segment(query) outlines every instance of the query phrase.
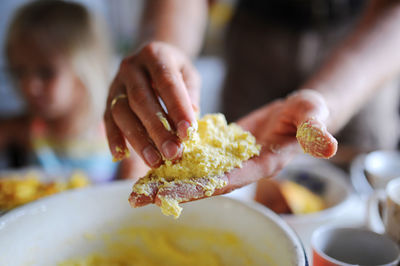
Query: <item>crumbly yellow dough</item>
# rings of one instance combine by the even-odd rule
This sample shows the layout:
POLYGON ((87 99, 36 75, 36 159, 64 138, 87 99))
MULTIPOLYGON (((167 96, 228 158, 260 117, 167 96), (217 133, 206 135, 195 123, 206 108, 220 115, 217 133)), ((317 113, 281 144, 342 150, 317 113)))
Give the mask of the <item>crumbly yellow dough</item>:
MULTIPOLYGON (((130 228, 126 228, 118 232, 113 236, 102 236, 106 246, 105 250, 100 251, 81 258, 74 258, 59 263, 58 266, 110 266, 115 265, 134 266, 156 266, 171 265, 180 266, 187 265, 200 266, 207 265, 211 266, 228 265, 254 265, 260 262, 253 261, 255 257, 261 258, 262 262, 270 262, 270 259, 264 254, 255 253, 254 248, 243 241, 233 233, 209 229, 198 229, 183 227, 171 226, 167 228, 134 227, 130 228)), ((88 241, 96 241, 95 237, 88 241)))
POLYGON ((171 131, 171 127, 168 121, 161 112, 157 112, 156 114, 160 121, 163 125, 164 127, 167 131, 171 131))
POLYGON ((89 185, 89 181, 86 175, 79 171, 77 171, 72 174, 67 182, 42 182, 39 174, 34 172, 29 172, 23 176, 15 174, 0 177, 0 212, 8 210, 38 199, 47 196, 64 191, 65 190, 84 187, 89 185))
POLYGON ((312 155, 315 157, 328 158, 334 155, 328 155, 328 156, 324 154, 324 151, 329 148, 329 145, 334 144, 324 137, 323 130, 320 125, 315 124, 311 119, 302 123, 297 130, 296 137, 302 148, 304 152, 312 155))
POLYGON ((121 158, 117 158, 113 157, 112 160, 113 162, 117 162, 123 159, 124 158, 128 158, 130 156, 130 152, 128 148, 126 148, 122 149, 122 148, 117 146, 115 149, 116 152, 120 154, 124 154, 121 158))
MULTIPOLYGON (((242 162, 247 160, 256 155, 259 155, 260 145, 256 144, 256 139, 252 136, 250 132, 245 131, 237 125, 233 123, 228 125, 223 114, 208 114, 198 121, 198 128, 197 133, 193 128, 188 130, 189 140, 183 142, 184 150, 181 160, 177 164, 167 160, 164 164, 157 168, 149 171, 146 176, 139 180, 133 187, 133 191, 138 194, 151 195, 151 188, 150 184, 156 182, 160 182, 159 191, 169 187, 178 185, 185 186, 189 185, 200 186, 203 190, 206 196, 211 196, 215 190, 226 186, 226 181, 220 177, 234 168, 242 166, 242 162)), ((161 201, 161 210, 166 215, 173 215, 176 219, 180 214, 182 210, 178 203, 189 199, 182 198, 178 195, 159 196, 158 197, 161 201)))

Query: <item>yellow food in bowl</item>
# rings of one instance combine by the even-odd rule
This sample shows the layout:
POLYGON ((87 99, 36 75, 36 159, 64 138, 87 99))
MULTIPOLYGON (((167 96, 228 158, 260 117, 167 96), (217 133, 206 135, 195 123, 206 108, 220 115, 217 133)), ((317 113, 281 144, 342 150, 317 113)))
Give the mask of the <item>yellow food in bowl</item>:
MULTIPOLYGON (((170 265, 179 266, 184 265, 201 266, 205 265, 209 266, 226 265, 254 265, 260 262, 253 261, 254 257, 262 258, 264 263, 271 260, 264 254, 259 254, 255 252, 251 245, 246 244, 237 236, 233 233, 209 229, 198 229, 173 226, 169 228, 160 228, 138 227, 124 229, 115 234, 100 237, 105 244, 104 249, 86 256, 78 258, 73 258, 59 263, 58 266, 111 266, 115 265, 134 266, 155 266, 170 265)), ((96 237, 90 237, 89 241, 97 241, 96 237)))
MULTIPOLYGON (((234 123, 228 124, 223 114, 208 114, 198 121, 198 131, 192 129, 189 140, 183 142, 184 148, 181 160, 176 163, 166 160, 164 164, 157 168, 149 171, 146 176, 139 180, 133 187, 133 192, 139 195, 142 194, 149 196, 152 192, 151 184, 159 183, 159 191, 178 184, 190 184, 196 186, 200 186, 204 191, 206 196, 211 196, 215 190, 226 186, 226 181, 220 177, 236 167, 241 167, 243 161, 245 161, 256 155, 259 155, 260 145, 256 144, 256 139, 252 136, 250 132, 245 131, 234 123)), ((177 195, 161 196, 157 196, 161 201, 161 209, 164 214, 179 217, 182 209, 179 205, 180 202, 188 200, 177 195)), ((161 122, 166 123, 162 119, 161 122)))
POLYGON ((307 214, 317 212, 322 210, 326 208, 323 198, 314 193, 310 190, 303 186, 292 181, 285 180, 280 184, 281 191, 285 198, 293 214, 307 214))
POLYGON ((12 175, 0 178, 0 210, 8 210, 38 199, 47 196, 69 189, 73 189, 86 186, 90 183, 87 178, 82 172, 74 172, 67 182, 42 182, 39 175, 35 173, 29 173, 24 176, 12 175))

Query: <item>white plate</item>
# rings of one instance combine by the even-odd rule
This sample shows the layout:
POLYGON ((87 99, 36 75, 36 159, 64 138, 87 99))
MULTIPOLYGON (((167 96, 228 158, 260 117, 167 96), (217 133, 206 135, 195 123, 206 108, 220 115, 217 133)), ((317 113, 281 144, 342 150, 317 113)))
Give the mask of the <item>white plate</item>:
MULTIPOLYGON (((100 246, 99 240, 89 240, 84 235, 96 235, 113 232, 118 228, 129 226, 177 226, 182 225, 187 227, 217 229, 234 232, 239 238, 253 246, 260 252, 269 256, 271 260, 267 262, 263 261, 259 265, 307 265, 304 251, 299 240, 289 226, 278 216, 267 209, 256 204, 248 204, 226 197, 216 197, 185 204, 182 216, 177 221, 170 217, 163 216, 158 208, 154 206, 132 209, 129 205, 127 199, 130 192, 131 182, 116 182, 111 184, 73 191, 66 192, 34 202, 12 211, 0 217, 0 265, 38 265, 42 266, 55 265, 59 262, 68 258, 90 254, 100 246)), ((259 261, 260 257, 253 260, 259 261)))

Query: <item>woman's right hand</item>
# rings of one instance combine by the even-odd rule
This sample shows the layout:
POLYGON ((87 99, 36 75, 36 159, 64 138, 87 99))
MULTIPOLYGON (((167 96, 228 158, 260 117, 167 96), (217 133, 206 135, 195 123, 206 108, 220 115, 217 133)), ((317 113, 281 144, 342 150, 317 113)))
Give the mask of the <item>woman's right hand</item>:
POLYGON ((110 150, 115 160, 120 160, 130 155, 125 138, 142 159, 151 167, 158 167, 164 159, 175 160, 181 157, 183 147, 181 141, 187 138, 189 127, 196 127, 196 111, 198 110, 200 79, 189 58, 173 46, 160 42, 151 42, 142 47, 138 52, 126 58, 121 62, 119 70, 110 87, 104 118, 110 150), (167 113, 160 103, 159 98, 165 105, 167 113))

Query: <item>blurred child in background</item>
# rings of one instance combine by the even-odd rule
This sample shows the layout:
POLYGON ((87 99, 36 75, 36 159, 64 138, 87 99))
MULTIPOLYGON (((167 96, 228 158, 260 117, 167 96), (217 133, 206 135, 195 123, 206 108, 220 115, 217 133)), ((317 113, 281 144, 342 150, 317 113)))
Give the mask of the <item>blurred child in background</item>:
POLYGON ((102 121, 102 117, 109 79, 111 54, 108 36, 101 21, 79 4, 60 1, 35 1, 20 8, 11 23, 6 42, 6 56, 12 78, 27 105, 26 114, 22 117, 0 122, 0 150, 8 145, 26 148, 30 157, 51 174, 64 173, 78 169, 83 170, 93 182, 101 182, 114 178, 118 165, 113 163, 107 147, 102 121))

